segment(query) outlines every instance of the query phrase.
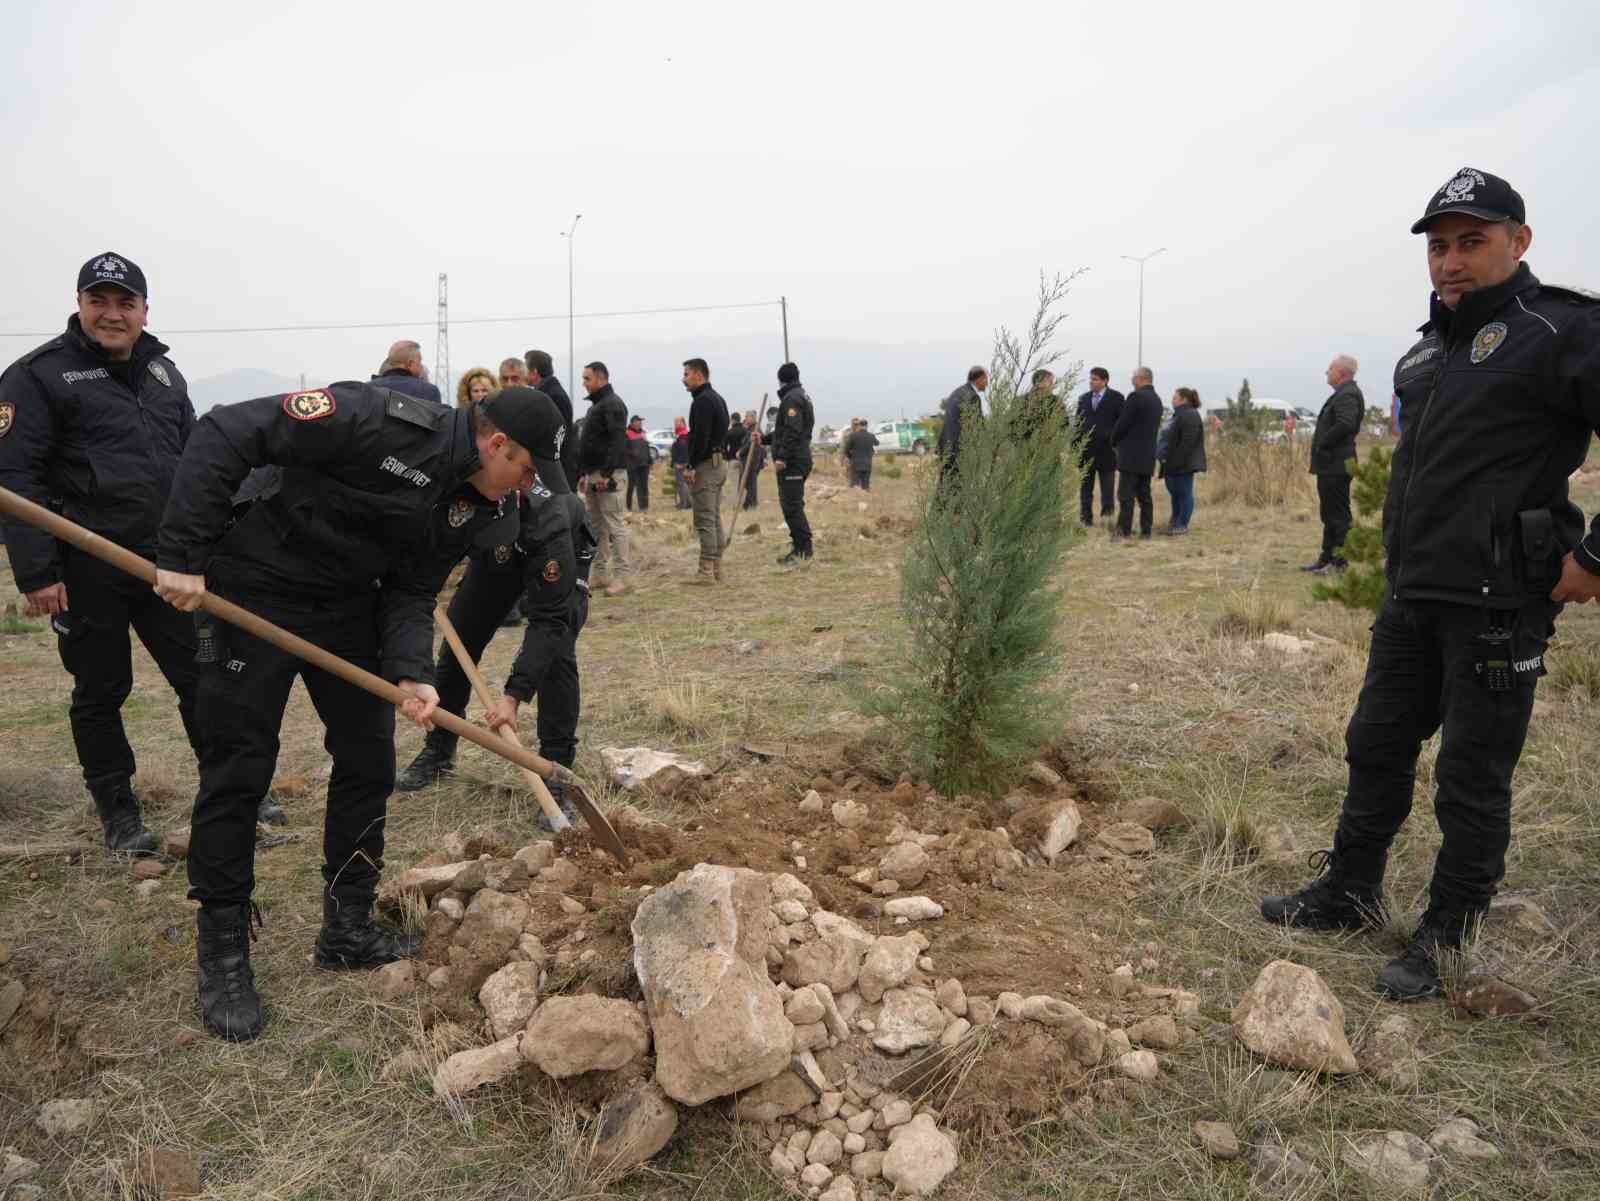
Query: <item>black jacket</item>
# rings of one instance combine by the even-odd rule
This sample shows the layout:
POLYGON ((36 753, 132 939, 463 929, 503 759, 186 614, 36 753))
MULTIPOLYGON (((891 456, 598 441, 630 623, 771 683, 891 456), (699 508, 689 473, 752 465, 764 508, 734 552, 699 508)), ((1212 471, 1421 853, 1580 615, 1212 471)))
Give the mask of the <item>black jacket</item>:
POLYGON ((749 474, 752 478, 764 468, 768 455, 766 446, 759 432, 745 425, 746 438, 741 451, 741 459, 750 461, 749 474))
POLYGON ((1161 476, 1167 476, 1207 471, 1204 421, 1199 411, 1188 404, 1180 404, 1175 411, 1168 437, 1166 457, 1162 464, 1161 476))
POLYGON ((723 452, 728 435, 729 417, 726 403, 710 384, 706 382, 693 390, 689 414, 688 465, 693 468, 723 452))
MULTIPOLYGON (((166 354, 167 347, 148 333, 141 334, 127 363, 112 362, 84 333, 75 314, 63 334, 22 356, 0 376, 0 485, 138 553, 152 555, 176 467, 196 420, 185 380, 166 354)), ((7 518, 2 527, 18 591, 33 592, 61 581, 57 542, 41 530, 7 518)))
POLYGON ((1155 468, 1155 450, 1163 409, 1161 400, 1152 386, 1139 387, 1127 397, 1110 435, 1110 443, 1115 449, 1118 469, 1132 474, 1153 475, 1155 468))
POLYGON ((583 422, 577 456, 577 465, 581 473, 610 472, 624 468, 626 459, 626 429, 628 414, 624 403, 608 382, 589 396, 591 406, 583 422))
POLYGON ((555 495, 540 485, 518 495, 515 510, 509 508, 480 541, 488 543, 472 555, 485 570, 517 570, 524 577, 525 591, 520 607, 528 619, 523 638, 504 690, 525 704, 532 699, 565 645, 576 638, 586 621, 588 577, 596 545, 582 497, 574 494, 555 495))
POLYGON ((381 631, 381 673, 390 680, 432 681, 433 605, 446 575, 501 512, 465 482, 480 465, 467 410, 449 409, 358 382, 342 382, 327 388, 217 406, 199 420, 180 461, 160 530, 157 564, 165 570, 201 574, 222 590, 314 603, 336 602, 376 590, 381 631))
POLYGON ((1365 401, 1360 389, 1353 379, 1339 386, 1327 400, 1319 413, 1313 435, 1310 459, 1310 472, 1316 475, 1342 475, 1347 473, 1346 461, 1356 458, 1356 439, 1365 410, 1365 401))
POLYGON ((1401 428, 1384 514, 1387 573, 1392 593, 1400 599, 1431 599, 1511 609, 1547 596, 1559 576, 1562 554, 1571 550, 1582 567, 1600 575, 1600 517, 1584 537, 1583 514, 1568 498, 1568 477, 1586 458, 1591 432, 1600 428, 1600 297, 1541 284, 1523 264, 1501 285, 1467 294, 1453 313, 1435 298, 1422 338, 1398 362, 1394 385, 1401 428))
POLYGON ((851 468, 858 471, 869 471, 872 466, 876 447, 879 443, 875 435, 865 429, 846 434, 842 446, 843 454, 851 468))
POLYGON ((1098 467, 1114 466, 1116 454, 1109 437, 1123 410, 1125 399, 1122 393, 1108 387, 1103 394, 1098 409, 1092 406, 1092 392, 1083 393, 1078 400, 1075 422, 1076 436, 1079 440, 1083 462, 1098 467))
POLYGON ((631 470, 639 468, 649 468, 651 461, 651 446, 642 432, 636 437, 630 432, 626 433, 625 458, 625 466, 631 470))
POLYGON ((670 451, 671 464, 676 468, 688 467, 688 447, 689 443, 687 429, 685 431, 676 435, 670 451))
POLYGON ((800 382, 780 385, 774 427, 771 437, 771 458, 783 462, 785 475, 809 473, 812 467, 812 452, 811 448, 814 419, 814 411, 812 402, 800 382))
POLYGON ((981 420, 981 402, 978 392, 970 382, 959 386, 944 400, 942 408, 943 420, 938 439, 938 449, 947 468, 953 469, 958 459, 964 415, 970 414, 974 419, 981 420))
POLYGON ((742 460, 750 439, 750 431, 741 421, 730 418, 730 422, 727 435, 724 443, 724 456, 730 460, 742 460))
POLYGON ((565 430, 560 449, 560 460, 571 492, 576 494, 579 471, 577 465, 577 450, 578 440, 574 431, 574 412, 571 399, 557 376, 552 375, 541 379, 535 386, 555 403, 565 423, 565 430))
POLYGON ((377 386, 397 391, 416 398, 442 404, 442 397, 438 387, 399 368, 390 368, 372 377, 371 382, 377 386))

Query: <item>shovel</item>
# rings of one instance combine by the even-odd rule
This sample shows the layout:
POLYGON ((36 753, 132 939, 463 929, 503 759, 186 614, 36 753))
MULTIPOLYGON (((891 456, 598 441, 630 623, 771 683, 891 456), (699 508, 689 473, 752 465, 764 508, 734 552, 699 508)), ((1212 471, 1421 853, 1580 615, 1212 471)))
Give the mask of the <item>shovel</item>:
MULTIPOLYGON (((208 591, 201 597, 201 607, 218 618, 318 668, 399 707, 410 698, 396 686, 208 591)), ((593 840, 626 867, 628 854, 617 834, 578 783, 571 771, 441 709, 435 712, 434 723, 542 777, 558 781, 588 822, 593 840)), ((0 487, 0 511, 33 526, 153 586, 157 577, 154 563, 10 491, 0 487)))
MULTIPOLYGON (((751 466, 755 459, 755 449, 752 445, 743 463, 736 489, 732 496, 733 512, 728 530, 722 542, 723 551, 730 546, 741 509, 751 466)), ((768 403, 768 394, 764 393, 757 419, 756 425, 751 432, 752 439, 760 437, 761 426, 768 403)))

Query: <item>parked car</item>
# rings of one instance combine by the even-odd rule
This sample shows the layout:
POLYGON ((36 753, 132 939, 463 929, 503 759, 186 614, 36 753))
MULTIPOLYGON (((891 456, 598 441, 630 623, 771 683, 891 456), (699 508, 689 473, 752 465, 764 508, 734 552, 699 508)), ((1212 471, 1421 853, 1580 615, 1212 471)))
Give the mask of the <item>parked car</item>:
POLYGON ((920 456, 926 454, 936 446, 937 440, 933 428, 921 422, 901 420, 880 422, 871 427, 871 431, 878 439, 877 454, 899 454, 908 453, 920 456))

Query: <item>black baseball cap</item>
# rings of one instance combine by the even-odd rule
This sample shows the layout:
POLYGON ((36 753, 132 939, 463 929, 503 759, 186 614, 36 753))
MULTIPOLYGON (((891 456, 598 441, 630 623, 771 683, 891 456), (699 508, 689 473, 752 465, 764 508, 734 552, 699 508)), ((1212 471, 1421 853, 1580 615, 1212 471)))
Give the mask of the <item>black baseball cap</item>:
POLYGON ((497 390, 482 402, 484 414, 498 429, 529 451, 542 484, 552 492, 565 493, 570 491, 560 460, 560 452, 567 431, 559 410, 544 393, 530 387, 514 386, 497 390))
POLYGON ((120 288, 142 298, 148 297, 146 279, 141 269, 124 256, 109 251, 97 255, 83 265, 78 275, 77 290, 81 292, 98 285, 109 284, 120 288))
POLYGON ((1489 221, 1515 220, 1520 223, 1525 221, 1525 204, 1519 193, 1505 179, 1468 167, 1463 167, 1430 198, 1423 216, 1410 227, 1413 234, 1423 233, 1433 219, 1444 213, 1460 213, 1489 221))

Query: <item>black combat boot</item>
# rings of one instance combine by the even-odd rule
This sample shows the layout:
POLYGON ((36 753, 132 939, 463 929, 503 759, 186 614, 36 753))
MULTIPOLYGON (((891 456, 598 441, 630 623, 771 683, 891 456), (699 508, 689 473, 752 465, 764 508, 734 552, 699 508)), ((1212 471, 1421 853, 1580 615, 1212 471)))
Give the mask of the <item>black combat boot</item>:
POLYGON ((202 906, 197 917, 198 1001, 204 1025, 213 1034, 231 1041, 250 1041, 261 1034, 266 1023, 250 964, 249 947, 254 935, 252 916, 259 926, 260 914, 252 903, 229 906, 202 906))
MULTIPOLYGON (((570 824, 576 826, 583 820, 581 814, 571 800, 566 795, 564 787, 561 783, 554 781, 546 781, 547 788, 563 815, 567 818, 570 824)), ((556 833, 542 809, 535 824, 539 830, 549 833, 556 833)))
POLYGON ((1470 912, 1449 911, 1431 906, 1421 919, 1404 952, 1385 966, 1377 976, 1374 988, 1379 995, 1391 1000, 1404 1001, 1418 1000, 1438 995, 1441 991, 1439 971, 1441 956, 1459 951, 1478 915, 1470 912))
POLYGON ((315 945, 315 961, 318 967, 330 969, 354 969, 376 967, 415 956, 420 943, 419 939, 372 920, 371 911, 375 896, 372 886, 342 885, 325 888, 323 924, 315 945))
POLYGON ((1260 907, 1261 914, 1268 921, 1294 927, 1317 930, 1357 930, 1381 924, 1384 910, 1381 889, 1383 859, 1378 860, 1375 870, 1358 873, 1335 851, 1315 851, 1309 858, 1309 865, 1320 873, 1308 886, 1293 894, 1263 898, 1260 907))
POLYGON ((138 855, 153 854, 158 850, 158 839, 143 824, 138 800, 127 778, 107 778, 90 784, 90 790, 103 829, 107 850, 138 855))
POLYGON ((793 549, 786 555, 776 560, 779 566, 788 566, 811 561, 813 557, 813 551, 793 549))
POLYGON ((422 750, 398 777, 395 786, 397 792, 415 792, 430 786, 441 777, 453 771, 454 749, 445 745, 439 740, 430 737, 426 741, 422 750))

